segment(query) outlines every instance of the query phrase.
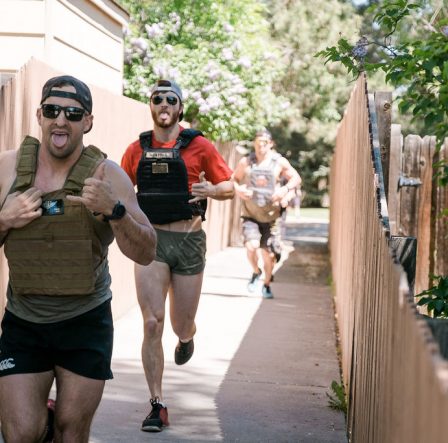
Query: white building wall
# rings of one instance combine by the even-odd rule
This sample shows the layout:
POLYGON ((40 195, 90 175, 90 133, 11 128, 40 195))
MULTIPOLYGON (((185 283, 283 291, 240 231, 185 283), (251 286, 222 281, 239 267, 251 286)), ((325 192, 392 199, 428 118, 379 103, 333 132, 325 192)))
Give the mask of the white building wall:
POLYGON ((129 16, 113 0, 0 0, 0 84, 3 83, 32 57, 39 59, 58 70, 64 73, 76 76, 88 83, 94 84, 118 94, 122 94, 123 54, 124 49, 123 38, 123 29, 127 24, 129 16))
POLYGON ((31 56, 43 59, 45 54, 45 2, 42 0, 0 0, 0 72, 3 74, 12 74, 28 61, 31 56))

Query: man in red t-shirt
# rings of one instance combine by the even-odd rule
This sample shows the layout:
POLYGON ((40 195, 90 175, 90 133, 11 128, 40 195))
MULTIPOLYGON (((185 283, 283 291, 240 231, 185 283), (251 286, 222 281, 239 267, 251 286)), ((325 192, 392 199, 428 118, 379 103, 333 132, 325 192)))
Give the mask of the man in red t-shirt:
POLYGON ((135 275, 137 294, 144 321, 144 337, 142 347, 142 359, 150 394, 151 411, 142 424, 142 431, 161 431, 163 426, 168 426, 168 413, 162 394, 162 379, 164 364, 162 337, 164 323, 166 294, 170 293, 170 317, 173 330, 180 339, 175 349, 175 363, 181 366, 191 358, 194 348, 193 337, 196 331, 195 320, 201 291, 205 263, 206 237, 201 225, 205 212, 204 203, 208 197, 218 200, 233 199, 234 191, 233 184, 230 180, 232 172, 212 143, 201 135, 194 137, 186 147, 179 148, 180 133, 191 133, 178 124, 183 116, 182 91, 175 82, 160 79, 152 89, 150 107, 154 123, 154 130, 141 134, 139 139, 128 147, 122 159, 121 165, 138 189, 137 195, 141 207, 157 231, 158 242, 155 261, 148 266, 135 265, 135 275))

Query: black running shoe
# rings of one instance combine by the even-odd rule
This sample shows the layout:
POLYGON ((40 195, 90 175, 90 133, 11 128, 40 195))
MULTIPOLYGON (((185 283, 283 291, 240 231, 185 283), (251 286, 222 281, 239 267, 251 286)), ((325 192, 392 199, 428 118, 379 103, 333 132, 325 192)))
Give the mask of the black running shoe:
POLYGON ((153 398, 155 399, 150 399, 152 409, 149 415, 145 419, 142 423, 141 430, 148 432, 158 432, 162 431, 162 427, 169 426, 168 417, 168 413, 167 409, 160 401, 158 397, 153 398))
POLYGON ((179 341, 175 349, 175 353, 174 357, 176 365, 182 365, 188 362, 192 356, 194 351, 194 342, 192 338, 189 342, 185 343, 184 343, 179 340, 179 341))

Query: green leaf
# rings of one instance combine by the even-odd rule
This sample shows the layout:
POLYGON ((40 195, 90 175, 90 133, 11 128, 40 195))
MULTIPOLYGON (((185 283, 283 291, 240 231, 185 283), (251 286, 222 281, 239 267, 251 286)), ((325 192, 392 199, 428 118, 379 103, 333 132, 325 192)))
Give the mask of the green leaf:
POLYGON ((342 383, 340 384, 333 379, 331 386, 332 394, 326 393, 329 400, 328 402, 330 408, 341 411, 345 414, 347 413, 347 405, 344 387, 342 383))

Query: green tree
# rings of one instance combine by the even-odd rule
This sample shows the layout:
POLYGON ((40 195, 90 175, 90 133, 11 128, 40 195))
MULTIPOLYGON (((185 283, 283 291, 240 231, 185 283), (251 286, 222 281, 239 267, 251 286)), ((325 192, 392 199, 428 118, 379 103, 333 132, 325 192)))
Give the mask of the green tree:
POLYGON ((209 0, 181 0, 147 1, 121 0, 131 15, 130 29, 126 39, 125 62, 125 94, 141 101, 148 101, 149 88, 158 78, 165 77, 179 82, 185 95, 185 119, 215 140, 239 140, 251 138, 257 128, 278 122, 288 112, 288 100, 275 94, 271 87, 275 79, 282 76, 283 66, 277 54, 277 49, 271 44, 268 23, 265 18, 266 9, 260 2, 252 0, 228 0, 224 2, 209 0))
POLYGON ((356 42, 346 37, 340 38, 336 46, 329 47, 319 53, 328 62, 340 62, 355 78, 363 71, 371 72, 384 71, 386 81, 394 87, 401 113, 411 112, 414 122, 423 122, 426 133, 436 135, 440 145, 447 133, 448 110, 448 20, 442 16, 441 2, 396 0, 384 0, 379 6, 375 5, 371 9, 374 13, 374 22, 381 31, 382 39, 367 34, 356 42))
POLYGON ((348 80, 344 69, 337 64, 332 64, 328 70, 314 55, 319 49, 323 49, 338 39, 340 30, 345 28, 350 36, 358 36, 362 19, 350 2, 334 0, 271 0, 266 2, 270 13, 271 35, 279 48, 286 67, 285 75, 272 86, 280 95, 288 97, 291 103, 291 113, 279 124, 271 127, 279 151, 286 156, 302 175, 305 193, 304 206, 319 206, 324 189, 318 189, 318 183, 321 178, 327 177, 338 124, 343 114, 352 86, 348 80))
MULTIPOLYGON (((384 71, 386 81, 395 88, 400 112, 411 112, 414 122, 423 122, 424 130, 427 134, 436 134, 439 148, 447 136, 448 127, 448 9, 441 0, 436 1, 420 0, 411 1, 403 0, 385 0, 371 9, 374 13, 374 20, 382 35, 381 41, 370 35, 364 35, 355 44, 346 38, 339 39, 338 44, 318 53, 329 62, 341 62, 355 78, 363 71, 374 72, 380 70, 384 71), (376 54, 376 61, 371 55, 373 50, 376 54)), ((418 305, 426 305, 429 312, 436 316, 447 316, 448 284, 447 276, 430 276, 433 283, 429 289, 416 295, 419 299, 418 305)), ((448 163, 444 161, 438 163, 439 170, 437 174, 441 185, 448 185, 448 163)), ((448 208, 445 208, 442 215, 448 216, 448 208)))
POLYGON ((314 55, 317 50, 324 48, 337 39, 339 29, 349 29, 354 34, 358 32, 360 19, 350 2, 337 0, 263 0, 230 0, 223 2, 208 0, 168 0, 164 2, 127 0, 121 2, 131 13, 131 22, 126 40, 125 61, 125 94, 141 101, 148 101, 149 86, 160 76, 172 78, 180 83, 186 95, 186 119, 213 139, 237 140, 248 146, 256 130, 264 125, 273 131, 279 152, 287 156, 303 177, 306 194, 305 205, 319 205, 322 191, 318 190, 317 182, 328 173, 337 124, 341 118, 352 85, 347 80, 342 68, 334 64, 330 73, 314 55))

